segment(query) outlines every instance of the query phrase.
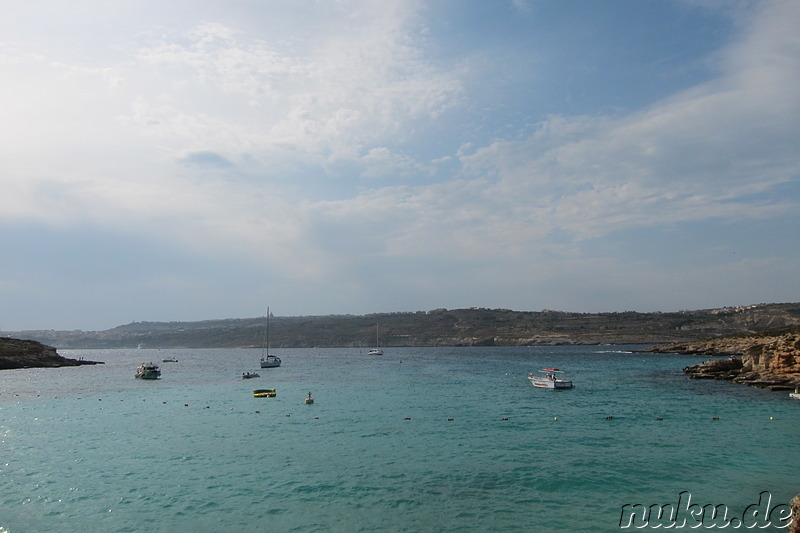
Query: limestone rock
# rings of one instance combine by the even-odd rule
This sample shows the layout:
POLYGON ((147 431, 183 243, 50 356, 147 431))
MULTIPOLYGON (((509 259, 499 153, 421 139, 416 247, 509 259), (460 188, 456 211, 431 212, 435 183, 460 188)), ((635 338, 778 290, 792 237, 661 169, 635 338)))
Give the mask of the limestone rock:
POLYGON ((76 366, 90 364, 103 364, 93 361, 70 359, 59 355, 54 347, 48 346, 35 341, 7 338, 0 338, 0 370, 9 369, 51 367, 76 366))

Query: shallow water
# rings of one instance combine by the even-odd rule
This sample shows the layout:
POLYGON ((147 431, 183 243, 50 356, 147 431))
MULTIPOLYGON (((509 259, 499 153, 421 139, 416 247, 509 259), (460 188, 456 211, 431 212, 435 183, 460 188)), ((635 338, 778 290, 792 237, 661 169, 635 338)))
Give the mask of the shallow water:
POLYGON ((0 531, 19 533, 51 530, 92 532, 289 531, 409 531, 618 531, 623 504, 677 504, 679 492, 689 491, 695 503, 727 506, 736 516, 759 500, 759 492, 770 491, 774 504, 785 503, 800 490, 797 462, 800 450, 800 404, 785 393, 772 393, 724 382, 688 380, 679 370, 698 361, 684 356, 631 353, 629 347, 581 347, 388 349, 379 357, 342 349, 275 350, 285 363, 279 369, 258 369, 259 350, 103 350, 61 351, 65 356, 107 361, 104 366, 0 371, 0 531), (526 374, 545 366, 567 368, 577 387, 567 391, 533 389, 526 374), (151 360, 160 364, 164 375, 157 382, 132 379, 137 364, 151 360), (277 398, 252 398, 253 388, 277 388, 277 398), (241 372, 258 370, 262 377, 242 381, 241 372), (303 402, 310 390, 316 400, 312 406, 303 402), (159 363, 173 356, 178 363, 159 363))

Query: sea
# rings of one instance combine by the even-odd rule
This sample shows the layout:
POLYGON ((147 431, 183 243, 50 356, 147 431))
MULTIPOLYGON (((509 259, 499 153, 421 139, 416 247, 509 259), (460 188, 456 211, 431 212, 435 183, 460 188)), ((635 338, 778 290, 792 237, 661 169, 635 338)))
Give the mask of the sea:
POLYGON ((469 532, 606 531, 658 528, 657 512, 645 516, 644 509, 666 509, 661 528, 755 527, 761 531, 785 531, 779 517, 800 489, 800 403, 785 392, 772 392, 721 381, 688 379, 681 369, 700 360, 694 356, 640 353, 642 346, 386 348, 383 356, 368 356, 365 349, 274 349, 284 362, 280 368, 259 369, 260 349, 131 350, 59 350, 66 357, 105 361, 105 365, 0 371, 0 533, 72 532, 95 533, 171 532, 469 532), (560 391, 533 388, 527 376, 545 366, 567 370, 576 387, 560 391), (137 365, 153 361, 162 368, 161 380, 134 380, 137 365), (256 388, 275 388, 275 398, 253 398, 256 388), (713 508, 728 514, 714 518, 690 512, 713 508), (242 372, 258 371, 261 377, 244 381, 242 372), (315 403, 304 402, 310 391, 315 403))

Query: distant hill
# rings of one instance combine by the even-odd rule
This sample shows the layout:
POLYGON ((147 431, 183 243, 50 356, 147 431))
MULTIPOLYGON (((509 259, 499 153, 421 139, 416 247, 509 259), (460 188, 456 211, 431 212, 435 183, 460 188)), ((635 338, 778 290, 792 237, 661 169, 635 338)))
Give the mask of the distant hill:
MULTIPOLYGON (((479 308, 371 314, 288 317, 274 316, 270 323, 270 343, 273 348, 308 347, 369 347, 374 344, 376 323, 380 325, 381 346, 461 346, 607 344, 655 344, 698 340, 723 335, 750 333, 791 326, 800 325, 800 303, 782 303, 690 311, 642 313, 632 311, 607 313, 580 313, 544 310, 535 312, 479 308)), ((225 319, 190 322, 136 322, 103 331, 34 331, 12 332, 12 336, 35 340, 60 348, 205 348, 261 347, 264 330, 264 317, 245 319, 225 319)))

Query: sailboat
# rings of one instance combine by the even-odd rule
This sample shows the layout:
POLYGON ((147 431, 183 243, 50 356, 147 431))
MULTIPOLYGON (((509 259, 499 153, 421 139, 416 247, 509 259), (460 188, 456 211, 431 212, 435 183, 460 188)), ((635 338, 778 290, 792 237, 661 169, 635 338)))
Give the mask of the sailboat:
POLYGON ((269 354, 269 329, 270 313, 269 308, 267 306, 264 341, 262 344, 262 356, 260 362, 261 368, 273 368, 281 366, 281 359, 276 356, 269 354))
POLYGON ((380 325, 376 324, 376 347, 368 351, 368 355, 384 355, 384 351, 379 348, 379 326, 380 325))

